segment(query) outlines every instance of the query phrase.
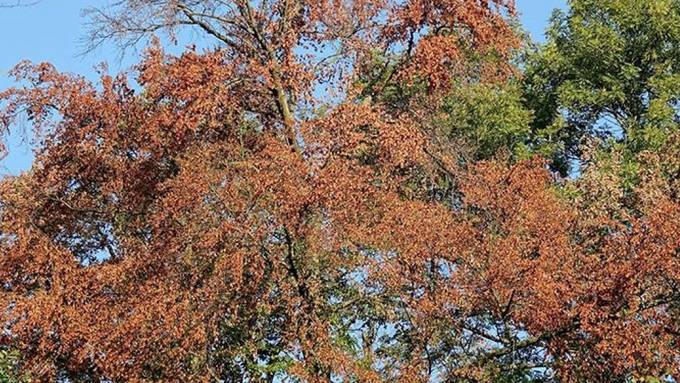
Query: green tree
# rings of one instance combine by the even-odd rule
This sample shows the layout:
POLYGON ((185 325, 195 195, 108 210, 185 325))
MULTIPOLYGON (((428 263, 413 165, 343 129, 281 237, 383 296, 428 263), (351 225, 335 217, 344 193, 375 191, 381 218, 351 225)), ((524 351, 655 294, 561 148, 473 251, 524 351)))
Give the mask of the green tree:
POLYGON ((443 112, 443 117, 435 123, 449 139, 463 138, 474 152, 472 156, 474 160, 491 159, 499 150, 505 150, 521 156, 527 152, 525 142, 530 132, 529 125, 532 118, 531 112, 523 106, 521 90, 514 81, 509 83, 495 84, 473 84, 454 89, 444 100, 442 108, 443 112))
POLYGON ((536 113, 532 126, 535 147, 552 156, 554 167, 564 174, 569 173, 570 161, 582 159, 582 144, 592 137, 608 138, 623 143, 626 150, 633 153, 661 147, 670 133, 678 129, 678 100, 680 89, 680 0, 569 0, 569 12, 555 11, 546 44, 527 56, 524 83, 527 105, 536 113))

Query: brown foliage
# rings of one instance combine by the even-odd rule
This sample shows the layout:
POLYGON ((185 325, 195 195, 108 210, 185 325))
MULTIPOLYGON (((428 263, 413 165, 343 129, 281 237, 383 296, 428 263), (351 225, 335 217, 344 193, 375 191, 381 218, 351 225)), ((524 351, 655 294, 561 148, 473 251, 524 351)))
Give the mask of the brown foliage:
MULTIPOLYGON (((5 331, 1 340, 23 352, 25 366, 37 380, 51 381, 59 374, 75 379, 123 381, 271 381, 276 377, 295 375, 308 382, 341 378, 368 381, 488 380, 493 370, 509 359, 553 371, 565 381, 623 375, 677 374, 680 211, 676 182, 653 170, 635 191, 639 197, 635 214, 617 215, 583 190, 610 190, 607 181, 586 175, 576 204, 569 203, 540 159, 514 164, 488 162, 459 166, 415 118, 388 111, 379 103, 357 102, 352 86, 327 80, 345 98, 322 115, 304 118, 295 106, 322 104, 311 95, 314 84, 330 77, 318 68, 325 50, 306 62, 297 50, 305 44, 342 42, 340 62, 330 66, 332 71, 360 69, 370 50, 404 49, 397 63, 399 75, 414 76, 425 66, 432 93, 449 82, 453 63, 466 61, 466 49, 506 53, 518 43, 501 15, 513 7, 504 1, 273 1, 258 8, 246 2, 129 0, 114 14, 99 13, 102 37, 191 24, 217 37, 223 46, 203 53, 190 50, 179 57, 167 57, 157 45, 150 48, 136 70, 136 88, 124 77, 103 76, 98 86, 56 71, 49 64, 19 64, 14 73, 28 85, 1 93, 5 129, 23 111, 44 138, 31 171, 0 182, 0 274, 5 331), (456 183, 455 190, 439 190, 443 181, 456 183), (287 363, 278 373, 264 367, 287 363), (357 343, 349 348, 346 334, 357 343)), ((660 155, 649 155, 650 169, 666 166, 660 155)))

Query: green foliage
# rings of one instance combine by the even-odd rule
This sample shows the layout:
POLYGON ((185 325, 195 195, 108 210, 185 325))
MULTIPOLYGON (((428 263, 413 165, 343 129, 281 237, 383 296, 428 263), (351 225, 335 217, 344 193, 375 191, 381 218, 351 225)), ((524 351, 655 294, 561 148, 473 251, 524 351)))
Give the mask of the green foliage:
POLYGON ((0 350, 0 383, 21 383, 29 381, 27 377, 22 374, 19 370, 20 355, 17 351, 0 350))
POLYGON ((680 0, 571 0, 569 13, 558 11, 553 15, 547 43, 528 56, 524 82, 527 104, 536 114, 532 125, 534 145, 542 148, 553 157, 556 168, 564 173, 568 171, 568 160, 581 157, 580 147, 588 136, 614 136, 633 152, 658 148, 663 144, 667 136, 678 129, 678 100, 680 93, 680 0))
POLYGON ((524 142, 530 133, 529 126, 532 117, 531 112, 523 106, 521 90, 515 83, 498 85, 474 84, 455 89, 444 101, 443 109, 445 117, 438 124, 450 138, 461 137, 475 146, 475 159, 489 159, 501 149, 506 149, 520 156, 524 156, 528 150, 524 142))

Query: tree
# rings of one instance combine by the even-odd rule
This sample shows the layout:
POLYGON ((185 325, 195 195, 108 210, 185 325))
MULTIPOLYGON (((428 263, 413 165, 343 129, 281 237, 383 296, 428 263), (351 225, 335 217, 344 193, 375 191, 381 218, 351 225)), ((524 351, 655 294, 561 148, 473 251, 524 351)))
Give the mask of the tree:
POLYGON ((659 149, 669 134, 678 130, 677 99, 680 39, 680 3, 674 0, 637 1, 633 0, 571 0, 568 13, 558 11, 554 14, 548 34, 548 43, 529 56, 526 66, 525 84, 528 106, 536 113, 533 127, 536 142, 554 156, 554 166, 564 174, 568 172, 570 161, 581 159, 581 147, 589 137, 610 137, 623 142, 634 154, 645 149, 659 149))
POLYGON ((489 153, 521 142, 528 113, 519 107, 518 92, 501 81, 514 74, 510 59, 520 42, 506 18, 514 9, 503 1, 313 2, 287 0, 254 2, 128 0, 94 14, 95 37, 119 39, 126 46, 153 31, 189 25, 215 37, 215 48, 200 52, 191 48, 177 58, 164 53, 158 42, 150 45, 131 78, 103 75, 98 85, 57 71, 49 64, 20 63, 13 71, 22 85, 1 93, 3 129, 9 129, 24 114, 42 139, 31 171, 0 181, 0 267, 3 343, 21 352, 23 368, 35 379, 47 381, 203 381, 416 382, 439 381, 624 380, 677 374, 680 207, 672 159, 678 144, 670 140, 656 153, 639 154, 648 172, 633 188, 639 198, 639 214, 624 217, 615 203, 602 206, 599 196, 612 186, 598 171, 576 183, 559 183, 540 158, 501 162, 489 153), (482 138, 479 150, 461 162, 447 129, 482 138), (424 100, 447 109, 449 120, 435 123, 424 100), (477 130, 468 115, 488 120, 485 130, 477 130), (508 112, 508 120, 491 118, 508 112))

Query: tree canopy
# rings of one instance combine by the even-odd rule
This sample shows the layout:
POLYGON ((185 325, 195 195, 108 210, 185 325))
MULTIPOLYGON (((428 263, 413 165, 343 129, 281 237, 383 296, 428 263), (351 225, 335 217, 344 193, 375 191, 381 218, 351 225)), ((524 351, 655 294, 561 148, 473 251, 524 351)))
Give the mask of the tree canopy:
POLYGON ((9 132, 24 117, 39 138, 31 170, 0 180, 0 273, 1 289, 0 381, 138 382, 586 382, 675 381, 680 378, 680 142, 676 102, 679 2, 672 0, 571 0, 567 13, 556 13, 546 44, 534 49, 518 28, 512 0, 322 0, 122 0, 105 9, 89 9, 92 42, 129 46, 152 39, 130 74, 103 74, 98 84, 58 70, 48 63, 21 62, 13 71, 18 86, 1 92, 0 128, 9 132), (177 57, 166 53, 155 34, 175 35, 180 28, 194 28, 214 43, 206 51, 191 47, 177 57), (565 177, 576 162, 579 174, 565 177))
POLYGON ((611 137, 624 142, 626 147, 636 153, 644 149, 657 150, 678 128, 677 108, 680 54, 680 5, 676 0, 657 1, 611 0, 571 1, 568 12, 557 12, 553 15, 552 24, 548 31, 548 42, 528 59, 525 80, 528 104, 536 113, 533 125, 538 141, 549 147, 565 170, 569 165, 568 161, 580 158, 584 139, 594 136, 611 137))

